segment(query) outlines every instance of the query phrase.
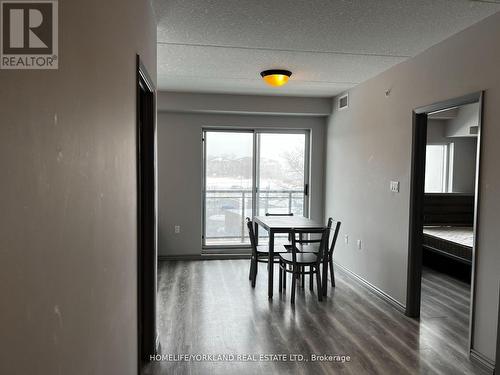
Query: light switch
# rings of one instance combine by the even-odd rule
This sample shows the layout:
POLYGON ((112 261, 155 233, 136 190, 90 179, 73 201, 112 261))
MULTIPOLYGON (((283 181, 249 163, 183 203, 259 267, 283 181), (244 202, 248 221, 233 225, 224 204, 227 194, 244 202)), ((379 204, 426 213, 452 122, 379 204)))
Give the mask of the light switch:
POLYGON ((362 240, 358 240, 357 242, 357 246, 360 251, 362 248, 362 240))
POLYGON ((181 225, 176 225, 175 224, 174 229, 175 234, 179 234, 181 229, 180 226, 181 225))
POLYGON ((399 193, 400 189, 400 182, 398 181, 391 181, 390 184, 390 191, 392 192, 399 193))

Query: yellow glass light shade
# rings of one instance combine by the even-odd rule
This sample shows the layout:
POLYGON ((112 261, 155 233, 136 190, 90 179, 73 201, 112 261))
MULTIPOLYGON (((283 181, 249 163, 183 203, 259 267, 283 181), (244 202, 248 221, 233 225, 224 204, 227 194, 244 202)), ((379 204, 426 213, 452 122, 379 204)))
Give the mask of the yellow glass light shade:
POLYGON ((268 84, 272 86, 281 86, 287 83, 289 79, 289 77, 285 75, 277 74, 271 74, 273 75, 268 75, 263 77, 264 81, 268 84))
POLYGON ((277 87, 285 85, 288 82, 291 75, 291 72, 286 70, 268 70, 263 72, 262 71, 261 75, 264 81, 271 86, 277 87))

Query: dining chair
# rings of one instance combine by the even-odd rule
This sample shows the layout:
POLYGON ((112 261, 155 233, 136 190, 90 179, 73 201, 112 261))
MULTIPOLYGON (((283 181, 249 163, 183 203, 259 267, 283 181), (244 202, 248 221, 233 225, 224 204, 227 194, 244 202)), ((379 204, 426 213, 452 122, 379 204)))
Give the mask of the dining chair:
MULTIPOLYGON (((299 252, 312 253, 319 253, 319 248, 321 241, 321 237, 315 236, 311 236, 311 234, 305 235, 305 233, 299 233, 299 235, 295 242, 296 243, 296 247, 299 252)), ((305 286, 305 278, 306 272, 302 272, 300 275, 302 276, 301 287, 304 288, 305 286)), ((310 278, 310 290, 313 290, 313 274, 309 272, 310 278)), ((292 244, 285 244, 285 247, 289 253, 292 247, 292 244)), ((330 229, 331 222, 329 219, 328 223, 327 228, 330 229)))
MULTIPOLYGON (((341 222, 339 221, 335 221, 331 218, 329 218, 329 227, 332 228, 332 225, 334 221, 335 223, 335 227, 333 231, 333 235, 328 249, 328 253, 326 254, 328 257, 329 268, 331 279, 331 286, 335 288, 335 279, 334 270, 333 259, 333 255, 341 224, 341 222)), ((330 232, 331 234, 331 229, 330 232)))
POLYGON ((296 280, 302 275, 308 274, 311 275, 316 274, 318 300, 322 302, 322 292, 320 271, 322 256, 327 244, 329 229, 325 228, 322 229, 291 229, 291 252, 285 253, 279 253, 279 262, 280 266, 279 279, 279 288, 280 294, 286 287, 286 279, 287 273, 291 273, 292 277, 291 303, 294 304, 295 302, 296 280), (320 240, 317 253, 309 252, 299 252, 297 245, 297 235, 304 237, 309 237, 312 235, 320 235, 320 240))
POLYGON ((255 287, 256 282, 256 278, 258 271, 258 263, 268 263, 268 266, 273 266, 279 262, 279 253, 286 253, 287 249, 281 244, 275 244, 274 249, 274 256, 272 260, 269 259, 269 249, 268 245, 257 245, 257 241, 255 235, 254 224, 248 216, 246 219, 252 252, 251 259, 249 275, 249 281, 250 279, 253 287, 255 287))
MULTIPOLYGON (((329 230, 329 236, 332 232, 332 227, 335 222, 333 233, 332 240, 328 239, 329 246, 328 247, 328 251, 325 251, 324 255, 328 257, 328 261, 329 265, 328 269, 330 273, 331 279, 331 286, 335 288, 335 280, 333 260, 333 255, 341 224, 341 221, 335 221, 330 217, 327 223, 327 227, 329 230)), ((318 253, 318 250, 320 239, 300 238, 296 241, 297 243, 297 247, 300 252, 318 253)), ((285 247, 289 252, 291 249, 291 245, 285 245, 285 247)), ((310 288, 312 288, 313 281, 311 274, 310 284, 310 288)), ((304 276, 303 274, 302 287, 303 287, 305 283, 304 276)))

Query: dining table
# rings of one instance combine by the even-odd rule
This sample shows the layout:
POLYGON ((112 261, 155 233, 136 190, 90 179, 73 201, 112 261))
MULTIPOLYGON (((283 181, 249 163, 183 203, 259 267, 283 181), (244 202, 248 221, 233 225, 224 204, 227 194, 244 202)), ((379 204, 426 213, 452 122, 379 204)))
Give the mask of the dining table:
MULTIPOLYGON (((253 218, 256 241, 258 242, 259 238, 259 227, 268 232, 269 240, 269 260, 274 259, 275 237, 276 234, 287 234, 291 233, 292 229, 300 229, 304 230, 311 229, 323 229, 326 227, 323 223, 301 216, 254 216, 253 218)), ((323 255, 322 284, 322 292, 325 297, 327 294, 327 279, 328 257, 323 255)), ((268 296, 270 300, 273 296, 273 285, 274 269, 273 264, 271 261, 268 265, 268 296)))

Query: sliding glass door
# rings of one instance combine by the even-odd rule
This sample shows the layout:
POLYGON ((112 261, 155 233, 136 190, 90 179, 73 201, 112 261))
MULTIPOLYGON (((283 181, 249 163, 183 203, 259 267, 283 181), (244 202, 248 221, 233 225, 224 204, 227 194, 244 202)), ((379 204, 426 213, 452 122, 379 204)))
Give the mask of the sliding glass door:
POLYGON ((244 244, 248 241, 244 219, 253 216, 254 156, 254 132, 205 131, 204 138, 205 173, 204 180, 204 245, 227 245, 244 244))
POLYGON ((304 216, 306 200, 304 192, 307 185, 306 176, 306 133, 257 133, 258 146, 257 173, 257 196, 258 215, 292 213, 296 215, 304 216))
POLYGON ((204 153, 203 226, 203 247, 231 247, 248 246, 249 242, 245 220, 246 216, 252 218, 254 214, 263 215, 267 213, 290 213, 307 216, 308 210, 307 190, 308 178, 308 151, 309 133, 305 131, 287 132, 252 130, 225 130, 205 129, 203 135, 204 153))

